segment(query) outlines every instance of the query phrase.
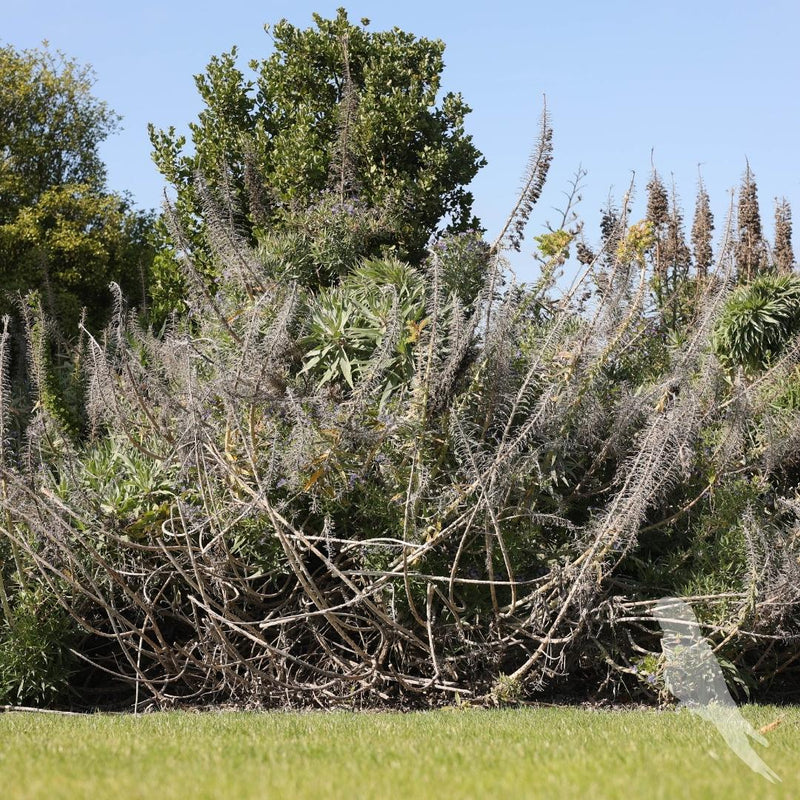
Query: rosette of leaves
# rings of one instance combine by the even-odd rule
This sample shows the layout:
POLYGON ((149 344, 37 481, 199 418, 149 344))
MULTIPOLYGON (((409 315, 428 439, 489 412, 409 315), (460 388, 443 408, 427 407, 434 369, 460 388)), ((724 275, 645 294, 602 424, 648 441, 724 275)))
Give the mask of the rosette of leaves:
MULTIPOLYGON (((168 517, 176 499, 177 473, 172 465, 148 456, 109 438, 103 438, 83 451, 77 482, 69 478, 70 473, 67 469, 56 489, 63 502, 86 509, 85 518, 95 520, 101 535, 107 525, 117 534, 132 540, 147 538, 160 532, 162 522, 168 517)), ((83 526, 78 514, 75 524, 80 530, 83 526)))
POLYGON ((384 373, 384 394, 409 378, 413 369, 413 348, 424 325, 425 303, 424 285, 421 276, 410 265, 394 260, 370 260, 362 263, 337 286, 322 290, 312 303, 307 334, 303 340, 306 347, 302 371, 316 377, 318 385, 343 383, 353 389, 359 378, 375 367, 384 373), (382 366, 374 362, 382 356, 386 359, 382 366), (389 335, 394 339, 393 343, 385 341, 389 335))
POLYGON ((751 283, 737 288, 728 299, 714 333, 713 344, 718 357, 728 367, 742 367, 746 372, 753 373, 768 368, 784 350, 786 346, 800 331, 800 276, 792 275, 762 275, 751 283))

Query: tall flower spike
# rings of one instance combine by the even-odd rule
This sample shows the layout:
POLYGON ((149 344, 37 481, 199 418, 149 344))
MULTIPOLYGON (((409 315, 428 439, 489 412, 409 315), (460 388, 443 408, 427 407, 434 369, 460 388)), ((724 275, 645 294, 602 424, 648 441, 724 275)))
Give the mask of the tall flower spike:
POLYGON ((330 161, 328 182, 330 187, 334 189, 341 202, 358 193, 358 167, 357 158, 353 145, 353 129, 359 102, 358 89, 353 80, 351 72, 348 36, 345 34, 340 37, 343 76, 340 100, 338 104, 338 112, 337 135, 330 161))
POLYGON ((10 318, 7 314, 2 317, 2 331, 0 331, 0 469, 6 465, 9 430, 8 419, 11 387, 8 372, 9 368, 10 354, 9 350, 11 346, 9 328, 10 318))
POLYGON ((225 169, 220 169, 220 178, 221 190, 219 199, 200 171, 195 174, 195 185, 206 223, 206 239, 213 253, 224 268, 234 275, 243 286, 252 290, 253 286, 263 291, 266 277, 258 257, 248 241, 246 231, 238 228, 236 218, 235 199, 232 195, 233 190, 227 177, 225 169))
POLYGON ((713 215, 710 208, 710 198, 701 177, 698 182, 698 189, 691 235, 692 248, 698 277, 704 278, 711 268, 713 259, 712 240, 712 233, 714 229, 713 215))
POLYGON ((779 202, 776 198, 775 219, 775 238, 773 251, 776 265, 779 272, 786 273, 792 271, 795 261, 792 243, 792 221, 791 208, 786 198, 782 198, 779 202))
POLYGON ((493 251, 512 249, 519 252, 524 235, 525 228, 532 212, 541 195, 552 160, 553 148, 552 140, 553 134, 545 101, 542 112, 540 132, 537 143, 531 155, 517 202, 492 247, 493 251))
POLYGON ((657 171, 654 169, 650 180, 647 185, 647 204, 646 219, 651 222, 656 229, 668 223, 670 216, 668 195, 665 187, 657 171))

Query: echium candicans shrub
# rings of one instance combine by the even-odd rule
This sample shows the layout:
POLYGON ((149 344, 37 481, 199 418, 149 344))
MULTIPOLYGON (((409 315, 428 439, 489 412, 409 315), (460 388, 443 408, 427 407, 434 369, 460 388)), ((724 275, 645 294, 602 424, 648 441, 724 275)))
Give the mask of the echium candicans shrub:
MULTIPOLYGON (((237 223, 236 194, 196 180, 216 281, 208 285, 178 212, 165 209, 187 288, 185 319, 173 319, 160 337, 139 323, 120 295, 106 334, 86 341, 86 436, 76 440, 46 404, 39 405, 18 455, 2 465, 2 542, 17 553, 19 579, 4 571, 6 594, 14 604, 22 579, 43 589, 72 616, 79 636, 66 645, 80 663, 93 666, 92 680, 121 686, 129 703, 232 702, 254 705, 431 705, 459 697, 475 702, 507 702, 572 680, 621 697, 649 692, 636 663, 659 648, 646 609, 667 592, 704 598, 703 614, 725 633, 732 660, 759 679, 795 662, 797 466, 791 443, 800 440, 799 414, 786 404, 775 409, 774 392, 797 362, 790 347, 754 381, 739 379, 713 352, 713 337, 728 301, 735 248, 726 240, 695 296, 693 314, 677 318, 680 336, 663 336, 663 309, 652 302, 652 233, 645 224, 629 224, 626 204, 607 217, 597 255, 582 248, 583 268, 570 287, 559 290, 552 279, 573 243, 570 230, 551 231, 536 238, 546 275, 531 287, 518 286, 505 269, 504 253, 521 245, 550 164, 552 132, 546 113, 520 198, 493 243, 462 235, 434 241, 418 263, 358 252, 344 275, 332 268, 328 285, 309 286, 294 258, 297 231, 274 231, 255 245, 237 223), (774 641, 770 663, 757 660, 753 632, 774 641)), ((334 260, 349 254, 328 249, 323 222, 310 208, 307 241, 334 260)), ((352 201, 353 226, 369 226, 372 210, 352 201)))

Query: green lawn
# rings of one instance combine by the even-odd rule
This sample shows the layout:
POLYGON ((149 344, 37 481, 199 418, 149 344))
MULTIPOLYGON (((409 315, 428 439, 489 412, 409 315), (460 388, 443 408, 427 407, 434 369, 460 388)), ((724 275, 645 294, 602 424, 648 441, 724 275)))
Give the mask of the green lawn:
POLYGON ((742 764, 710 725, 685 711, 594 711, 578 708, 543 708, 497 711, 455 710, 408 714, 384 713, 182 713, 72 717, 11 713, 0 714, 0 798, 83 798, 119 800, 130 798, 386 798, 605 798, 800 798, 800 708, 746 707, 742 712, 757 728, 783 715, 783 724, 766 734, 771 746, 755 748, 784 781, 774 786, 742 764))

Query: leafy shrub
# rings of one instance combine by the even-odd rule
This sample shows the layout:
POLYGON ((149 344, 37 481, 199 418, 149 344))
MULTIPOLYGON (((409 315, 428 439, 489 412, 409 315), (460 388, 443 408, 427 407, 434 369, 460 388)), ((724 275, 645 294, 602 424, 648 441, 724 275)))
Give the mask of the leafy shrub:
MULTIPOLYGON (((484 286, 491 261, 491 252, 489 246, 478 232, 468 231, 441 236, 433 245, 429 262, 435 258, 436 268, 440 271, 442 287, 445 293, 455 295, 465 307, 469 307, 475 302, 484 286)), ((433 265, 429 263, 428 268, 432 269, 433 265)))
POLYGON ((16 592, 12 609, 13 618, 0 620, 0 704, 27 705, 45 705, 64 700, 70 677, 75 668, 75 660, 69 649, 76 638, 73 621, 43 585, 16 592))
MULTIPOLYGON (((648 607, 665 592, 690 593, 726 639, 731 663, 760 679, 795 663, 800 582, 796 458, 800 418, 791 408, 773 408, 786 366, 768 366, 757 381, 730 380, 711 350, 718 319, 730 302, 726 283, 711 276, 693 285, 693 313, 665 316, 650 300, 651 281, 641 228, 619 228, 598 272, 588 270, 572 292, 557 297, 552 272, 569 245, 569 231, 539 236, 544 275, 533 287, 516 285, 504 271, 504 248, 517 248, 548 168, 550 133, 546 116, 522 196, 493 246, 463 236, 433 246, 419 269, 391 257, 366 260, 353 240, 336 253, 339 219, 303 237, 262 235, 258 247, 239 232, 233 199, 205 195, 205 225, 218 279, 211 292, 187 246, 180 262, 187 285, 187 316, 155 336, 119 303, 105 336, 88 341, 82 377, 87 393, 85 436, 64 437, 56 409, 36 404, 21 452, 2 461, 2 535, 25 562, 25 580, 65 607, 106 646, 82 655, 104 674, 165 706, 178 700, 276 705, 432 705, 457 695, 484 702, 509 702, 575 677, 600 690, 640 692, 651 684, 630 680, 634 662, 658 651, 648 607), (774 643, 768 666, 756 652, 765 637, 774 643)), ((369 229, 371 210, 354 205, 353 230, 369 229)), ((8 582, 12 607, 24 582, 8 582)))
POLYGON ((751 283, 737 288, 726 303, 714 334, 714 344, 716 352, 725 363, 733 367, 742 367, 750 373, 765 369, 779 357, 788 343, 800 332, 800 276, 792 274, 784 275, 767 275, 759 277, 751 283))
POLYGON ((309 207, 295 208, 287 213, 280 233, 257 230, 260 253, 266 264, 274 263, 273 278, 283 281, 296 281, 299 285, 312 289, 334 285, 361 262, 375 256, 383 250, 391 257, 391 241, 394 216, 386 210, 370 208, 355 197, 343 198, 333 192, 323 192, 309 207), (276 258, 276 245, 283 250, 280 259, 276 258))
POLYGON ((324 290, 313 300, 307 334, 303 342, 306 350, 302 371, 319 375, 319 385, 343 380, 352 390, 355 380, 370 368, 374 355, 381 350, 385 351, 386 362, 383 366, 390 388, 409 378, 413 362, 413 347, 419 336, 424 309, 424 296, 422 278, 408 265, 395 261, 365 261, 335 287, 324 290))

